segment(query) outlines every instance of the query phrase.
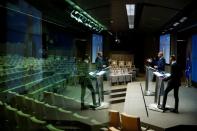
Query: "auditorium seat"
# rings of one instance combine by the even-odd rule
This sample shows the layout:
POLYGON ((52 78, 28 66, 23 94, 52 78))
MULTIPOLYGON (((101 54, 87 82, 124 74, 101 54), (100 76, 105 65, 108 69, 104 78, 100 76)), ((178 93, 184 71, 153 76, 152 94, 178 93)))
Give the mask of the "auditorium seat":
POLYGON ((72 115, 74 116, 73 119, 77 121, 85 121, 89 119, 89 117, 80 115, 81 114, 75 113, 72 115))
POLYGON ((57 106, 53 106, 48 104, 49 103, 44 104, 44 108, 43 117, 42 119, 50 119, 51 114, 53 117, 53 118, 57 118, 59 116, 57 114, 58 110, 57 106))
POLYGON ((5 114, 7 121, 8 119, 9 130, 16 130, 17 126, 16 119, 16 114, 18 110, 15 108, 14 108, 9 105, 5 105, 5 114))
POLYGON ((31 115, 23 113, 22 111, 17 111, 16 116, 16 118, 17 126, 20 131, 24 131, 28 130, 28 125, 27 127, 28 123, 28 119, 30 119, 31 115))
POLYGON ((5 106, 1 100, 0 102, 0 127, 3 127, 6 123, 6 119, 5 110, 5 106))
POLYGON ((46 125, 46 129, 48 129, 50 131, 64 131, 64 130, 56 128, 56 127, 51 124, 47 124, 49 125, 46 125))
POLYGON ((140 118, 136 116, 126 115, 128 114, 122 113, 121 114, 121 129, 124 131, 141 131, 141 129, 140 118))
POLYGON ((114 127, 118 129, 120 129, 121 124, 120 121, 120 115, 118 111, 113 110, 109 110, 109 125, 107 126, 112 127, 114 127))
POLYGON ((37 101, 39 100, 34 100, 33 104, 32 102, 33 106, 32 104, 32 109, 34 116, 35 116, 40 119, 43 119, 43 115, 45 111, 43 110, 45 109, 44 106, 45 103, 43 102, 37 101))
POLYGON ((43 130, 45 125, 47 124, 46 121, 43 121, 38 119, 34 116, 32 117, 29 118, 31 119, 27 119, 27 123, 29 124, 27 124, 29 128, 28 127, 28 131, 34 131, 39 130, 43 130))
POLYGON ((56 93, 50 92, 44 92, 44 100, 45 102, 50 104, 53 105, 64 108, 65 109, 71 110, 75 109, 79 109, 81 105, 81 103, 77 101, 72 98, 66 96, 60 95, 56 93))
POLYGON ((61 108, 57 108, 55 112, 57 113, 55 113, 56 115, 57 116, 50 114, 48 114, 47 119, 52 120, 50 119, 54 120, 52 119, 59 120, 60 119, 61 121, 61 118, 64 118, 64 120, 73 120, 73 113, 71 111, 67 111, 67 110, 61 108))
POLYGON ((108 131, 120 131, 120 130, 114 127, 110 127, 109 126, 108 131))

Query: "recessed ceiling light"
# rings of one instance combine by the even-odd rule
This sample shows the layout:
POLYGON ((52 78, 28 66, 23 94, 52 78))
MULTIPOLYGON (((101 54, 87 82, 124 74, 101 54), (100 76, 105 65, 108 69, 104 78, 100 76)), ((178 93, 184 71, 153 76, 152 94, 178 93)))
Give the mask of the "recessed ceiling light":
POLYGON ((129 29, 133 29, 134 27, 134 20, 135 8, 135 4, 126 4, 127 18, 128 16, 129 29))
POLYGON ((185 21, 187 18, 188 17, 182 17, 180 20, 181 23, 185 21))
POLYGON ((176 22, 172 25, 175 27, 179 25, 181 23, 176 22))

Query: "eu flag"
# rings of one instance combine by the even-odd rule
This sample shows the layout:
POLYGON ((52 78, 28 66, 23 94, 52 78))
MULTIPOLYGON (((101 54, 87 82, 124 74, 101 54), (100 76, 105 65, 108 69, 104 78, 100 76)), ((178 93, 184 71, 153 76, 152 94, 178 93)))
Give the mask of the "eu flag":
POLYGON ((191 68, 191 61, 189 57, 187 57, 186 62, 186 66, 185 75, 188 80, 190 78, 191 68))

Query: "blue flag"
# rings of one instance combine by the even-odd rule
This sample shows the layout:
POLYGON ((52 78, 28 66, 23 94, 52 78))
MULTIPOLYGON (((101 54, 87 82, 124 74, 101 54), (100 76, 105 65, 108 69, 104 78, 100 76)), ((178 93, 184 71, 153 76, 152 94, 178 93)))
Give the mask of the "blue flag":
POLYGON ((190 78, 191 68, 191 62, 190 57, 187 57, 186 62, 186 66, 185 75, 188 80, 190 78))

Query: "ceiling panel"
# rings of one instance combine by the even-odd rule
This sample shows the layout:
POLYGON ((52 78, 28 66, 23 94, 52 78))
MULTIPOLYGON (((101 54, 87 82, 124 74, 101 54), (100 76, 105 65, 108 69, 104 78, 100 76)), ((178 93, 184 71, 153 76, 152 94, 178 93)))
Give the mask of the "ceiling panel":
POLYGON ((144 3, 148 3, 156 6, 160 6, 162 9, 162 7, 165 8, 169 8, 177 10, 183 9, 186 5, 190 3, 192 0, 144 0, 144 3))
POLYGON ((156 30, 158 29, 171 19, 173 17, 176 15, 177 11, 169 9, 157 7, 144 6, 143 11, 141 17, 139 27, 140 25, 140 29, 145 30, 156 30))

